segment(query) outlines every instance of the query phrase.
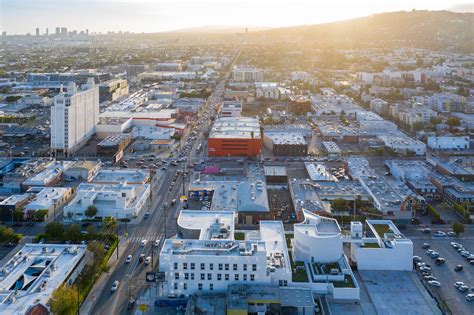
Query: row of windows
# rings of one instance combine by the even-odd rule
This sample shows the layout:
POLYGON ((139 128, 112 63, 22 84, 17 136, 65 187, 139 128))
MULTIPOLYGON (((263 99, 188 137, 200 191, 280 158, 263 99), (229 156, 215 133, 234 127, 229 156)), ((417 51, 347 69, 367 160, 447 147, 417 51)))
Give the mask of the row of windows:
MULTIPOLYGON (((217 280, 220 281, 224 279, 225 281, 229 281, 231 277, 228 273, 224 274, 218 273, 216 276, 217 280)), ((205 280, 212 281, 213 279, 213 274, 211 273, 207 273, 207 278, 205 273, 200 273, 200 280, 205 280)), ((184 277, 184 280, 194 280, 195 278, 195 274, 193 273, 183 273, 184 277)), ((242 278, 245 282, 249 278, 251 282, 255 280, 255 276, 254 274, 250 274, 250 276, 246 275, 248 274, 243 274, 242 278)), ((179 280, 180 278, 180 274, 181 273, 178 272, 174 273, 174 280, 179 280)), ((234 274, 234 279, 232 280, 239 281, 240 279, 240 274, 234 274)))
MULTIPOLYGON (((198 283, 198 290, 202 290, 203 289, 203 285, 202 283, 198 283)), ((243 281, 247 281, 248 279, 247 274, 243 274, 243 281)), ((255 275, 251 274, 250 277, 250 281, 255 281, 255 275)), ((183 290, 187 290, 187 283, 185 282, 183 282, 183 290)), ((178 284, 176 281, 173 286, 175 290, 178 290, 178 284)), ((235 281, 239 281, 239 274, 236 274, 234 279, 235 281)), ((225 280, 228 281, 229 279, 229 274, 225 274, 225 280)), ((209 285, 209 289, 212 290, 213 290, 213 283, 210 283, 209 285)), ((286 286, 287 285, 287 281, 285 280, 284 279, 285 285, 286 286)), ((283 285, 283 284, 280 279, 280 286, 283 285)), ((216 280, 221 280, 221 277, 217 277, 219 278, 216 280)), ((220 274, 217 275, 220 276, 222 275, 220 274)), ((203 280, 205 279, 200 279, 203 280)))
MULTIPOLYGON (((184 270, 188 270, 188 266, 189 266, 191 271, 196 269, 196 267, 195 263, 191 263, 183 262, 182 265, 182 269, 184 270)), ((230 270, 230 264, 226 263, 227 264, 219 263, 217 266, 218 270, 226 270, 226 271, 230 270)), ((239 270, 238 268, 238 264, 233 263, 235 264, 232 264, 232 270, 235 271, 239 270)), ((248 264, 243 264, 241 268, 241 270, 246 271, 248 270, 248 264)), ((204 263, 200 263, 200 270, 206 270, 206 264, 204 263)), ((208 269, 210 270, 214 270, 214 263, 209 263, 208 269)), ((257 271, 257 264, 252 264, 252 271, 257 271)), ((174 270, 178 269, 178 264, 176 261, 174 264, 174 270)))

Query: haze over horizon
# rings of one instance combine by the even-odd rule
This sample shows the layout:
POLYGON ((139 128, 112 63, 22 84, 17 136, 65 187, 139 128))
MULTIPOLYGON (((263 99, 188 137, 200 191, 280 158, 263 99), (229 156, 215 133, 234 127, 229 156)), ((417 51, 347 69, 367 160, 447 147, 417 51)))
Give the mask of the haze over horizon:
POLYGON ((376 1, 364 0, 351 1, 343 0, 275 0, 230 0, 226 1, 210 0, 201 0, 197 1, 185 0, 87 0, 80 1, 63 0, 0 0, 0 29, 10 34, 33 33, 38 26, 43 34, 47 27, 51 34, 56 26, 64 26, 71 30, 83 30, 88 29, 92 32, 123 31, 140 32, 160 32, 207 26, 246 27, 279 27, 326 23, 370 15, 376 13, 405 10, 448 10, 458 12, 474 12, 474 4, 456 0, 449 1, 405 0, 394 2, 387 0, 376 1))

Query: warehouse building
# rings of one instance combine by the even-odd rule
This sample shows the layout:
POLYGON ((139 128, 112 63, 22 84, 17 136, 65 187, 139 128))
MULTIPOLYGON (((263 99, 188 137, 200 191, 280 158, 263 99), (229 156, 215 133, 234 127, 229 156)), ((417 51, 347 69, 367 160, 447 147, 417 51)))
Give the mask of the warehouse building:
POLYGON ((308 151, 308 144, 302 134, 297 133, 279 132, 266 132, 264 135, 264 143, 265 147, 271 150, 274 156, 306 156, 308 151))

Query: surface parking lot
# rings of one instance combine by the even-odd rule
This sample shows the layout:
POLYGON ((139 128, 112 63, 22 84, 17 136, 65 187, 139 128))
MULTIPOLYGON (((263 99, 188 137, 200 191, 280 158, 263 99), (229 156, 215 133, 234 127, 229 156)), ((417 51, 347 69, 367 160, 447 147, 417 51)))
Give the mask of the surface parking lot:
POLYGON ((424 262, 430 265, 434 276, 442 283, 440 288, 430 287, 430 290, 437 291, 441 297, 446 303, 453 314, 474 314, 474 302, 468 302, 465 297, 469 292, 460 292, 454 286, 455 281, 462 281, 471 288, 474 288, 474 265, 470 265, 468 261, 457 252, 450 244, 453 241, 463 245, 469 252, 474 253, 474 244, 472 239, 462 239, 446 237, 442 238, 428 237, 420 239, 412 240, 414 245, 414 255, 420 256, 424 262), (439 266, 435 264, 435 260, 428 256, 422 246, 425 242, 430 244, 430 248, 440 253, 440 257, 445 258, 446 262, 439 266), (459 272, 454 271, 455 265, 463 265, 463 270, 459 272))

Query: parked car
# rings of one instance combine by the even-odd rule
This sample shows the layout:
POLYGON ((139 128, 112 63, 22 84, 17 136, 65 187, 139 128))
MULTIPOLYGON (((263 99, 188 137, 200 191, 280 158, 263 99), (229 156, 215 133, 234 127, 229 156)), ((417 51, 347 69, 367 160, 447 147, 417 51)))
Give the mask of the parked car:
POLYGON ((465 257, 466 258, 472 255, 471 254, 471 253, 467 251, 463 251, 462 253, 461 251, 461 256, 465 257))
POLYGON ((430 286, 441 287, 441 283, 440 282, 435 280, 430 280, 432 281, 428 281, 428 284, 432 285, 430 286))
POLYGON ((461 245, 460 244, 455 242, 452 242, 450 243, 453 248, 456 249, 460 247, 461 245))
POLYGON ((429 228, 424 228, 420 231, 422 231, 422 233, 431 233, 431 229, 429 228))
POLYGON ((432 249, 428 249, 426 252, 426 254, 430 255, 434 252, 436 252, 432 249))
POLYGON ((430 256, 431 258, 435 259, 439 257, 441 255, 439 253, 435 251, 436 252, 431 253, 430 256))
POLYGON ((416 262, 421 262, 422 261, 421 257, 417 256, 413 256, 413 261, 416 262))
POLYGON ((456 281, 454 285, 457 289, 459 287, 465 285, 464 282, 460 281, 456 281))
POLYGON ((430 272, 431 270, 431 268, 426 266, 421 266, 419 269, 422 271, 426 272, 430 272))
POLYGON ((447 235, 451 237, 453 237, 457 236, 455 232, 451 231, 447 232, 447 235))
POLYGON ((435 263, 436 265, 440 265, 445 263, 445 259, 440 257, 438 258, 436 258, 435 263))
POLYGON ((423 243, 422 247, 423 249, 427 249, 430 248, 430 244, 428 243, 423 243))
POLYGON ((119 281, 117 280, 115 280, 111 288, 111 292, 115 292, 117 290, 119 285, 119 281))
POLYGON ((433 235, 436 237, 445 237, 446 235, 446 233, 442 231, 436 231, 433 235))
POLYGON ((125 262, 128 263, 130 263, 132 260, 133 256, 132 255, 128 255, 125 262))
POLYGON ((465 292, 469 290, 469 287, 466 285, 462 285, 456 288, 461 292, 465 292))
POLYGON ((463 266, 461 265, 456 265, 454 269, 454 271, 458 272, 463 270, 463 266))
POLYGON ((474 294, 467 294, 466 296, 466 300, 469 302, 474 301, 474 294))
POLYGON ((427 275, 429 276, 424 276, 424 277, 425 280, 434 281, 432 280, 437 281, 437 278, 431 275, 427 275))

